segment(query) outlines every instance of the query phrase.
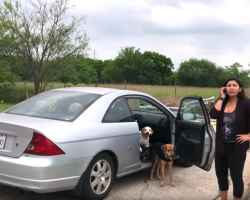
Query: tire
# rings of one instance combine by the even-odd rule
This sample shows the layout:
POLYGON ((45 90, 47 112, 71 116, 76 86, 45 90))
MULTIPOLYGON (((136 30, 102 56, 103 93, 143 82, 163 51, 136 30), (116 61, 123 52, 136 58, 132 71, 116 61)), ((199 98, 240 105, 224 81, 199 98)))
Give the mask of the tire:
POLYGON ((112 187, 114 180, 115 173, 115 169, 114 164, 112 159, 108 154, 104 153, 100 153, 91 161, 86 171, 84 182, 82 190, 82 195, 81 195, 83 200, 101 200, 105 198, 109 193, 112 187), (100 169, 104 166, 105 163, 106 165, 106 176, 109 176, 105 178, 105 172, 100 169), (93 184, 96 180, 97 181, 93 186, 92 188, 91 183, 92 182, 93 184), (98 166, 102 167, 98 169, 98 166), (106 182, 106 185, 102 184, 106 182), (102 191, 97 191, 100 189, 102 191))

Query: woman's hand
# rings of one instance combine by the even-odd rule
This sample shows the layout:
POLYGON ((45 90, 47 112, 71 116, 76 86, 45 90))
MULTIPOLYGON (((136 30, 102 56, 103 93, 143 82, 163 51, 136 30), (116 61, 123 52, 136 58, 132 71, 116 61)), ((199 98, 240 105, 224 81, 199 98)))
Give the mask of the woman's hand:
POLYGON ((225 98, 226 96, 226 87, 222 87, 221 90, 220 94, 221 98, 225 98))
POLYGON ((236 135, 236 141, 241 144, 245 142, 250 140, 250 133, 248 134, 240 135, 236 135))

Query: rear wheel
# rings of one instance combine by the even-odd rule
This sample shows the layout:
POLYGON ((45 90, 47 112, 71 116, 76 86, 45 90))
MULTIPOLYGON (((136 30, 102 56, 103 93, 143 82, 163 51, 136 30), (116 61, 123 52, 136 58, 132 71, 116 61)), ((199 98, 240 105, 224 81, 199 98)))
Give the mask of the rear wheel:
POLYGON ((114 180, 115 172, 114 164, 112 159, 108 154, 104 153, 100 153, 91 161, 86 171, 86 175, 84 181, 82 193, 82 197, 83 199, 94 200, 101 200, 105 198, 109 193, 111 189, 114 180))

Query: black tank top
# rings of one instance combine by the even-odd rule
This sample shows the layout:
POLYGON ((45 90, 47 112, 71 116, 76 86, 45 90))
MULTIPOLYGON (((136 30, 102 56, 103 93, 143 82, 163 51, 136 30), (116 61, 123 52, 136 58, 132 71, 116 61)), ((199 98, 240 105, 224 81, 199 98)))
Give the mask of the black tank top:
POLYGON ((223 134, 223 138, 225 142, 232 143, 230 142, 235 142, 235 127, 234 129, 235 123, 235 111, 234 111, 230 113, 224 113, 223 124, 222 132, 223 134))

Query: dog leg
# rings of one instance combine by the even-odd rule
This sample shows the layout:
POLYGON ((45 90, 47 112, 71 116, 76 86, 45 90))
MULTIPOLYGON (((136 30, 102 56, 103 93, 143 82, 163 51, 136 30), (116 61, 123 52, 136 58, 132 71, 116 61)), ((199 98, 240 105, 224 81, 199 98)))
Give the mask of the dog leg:
POLYGON ((175 187, 175 186, 172 180, 172 167, 173 161, 172 161, 168 163, 169 175, 170 181, 170 185, 174 187, 175 187))
POLYGON ((165 166, 163 162, 161 160, 161 182, 160 186, 163 187, 164 187, 164 170, 165 166))
POLYGON ((158 158, 156 157, 155 161, 151 169, 150 181, 153 181, 153 175, 154 173, 155 167, 157 163, 158 158))
POLYGON ((156 173, 159 181, 160 180, 161 180, 159 173, 159 172, 161 165, 161 160, 162 159, 158 158, 157 165, 156 173))

